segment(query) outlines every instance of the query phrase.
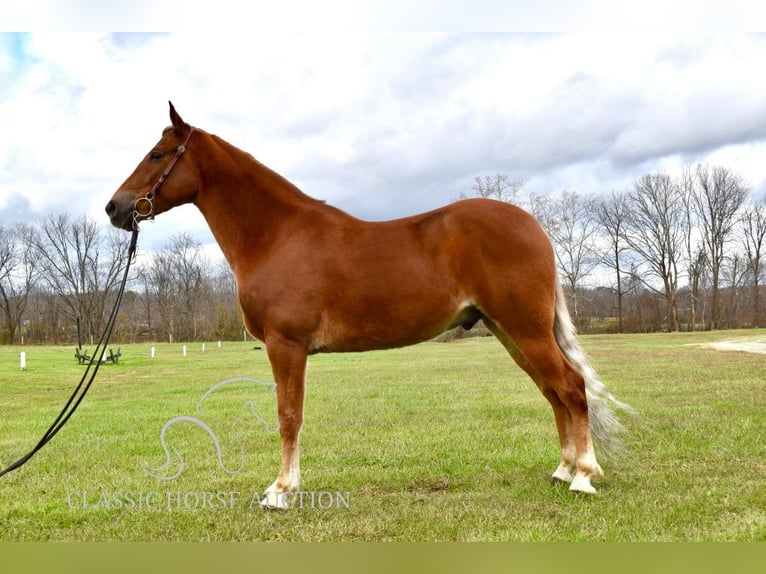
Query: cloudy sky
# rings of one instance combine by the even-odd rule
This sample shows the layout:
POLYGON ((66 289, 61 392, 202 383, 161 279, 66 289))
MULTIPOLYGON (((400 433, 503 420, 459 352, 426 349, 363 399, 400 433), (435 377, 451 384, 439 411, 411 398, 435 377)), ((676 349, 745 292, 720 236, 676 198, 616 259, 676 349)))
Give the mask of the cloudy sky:
MULTIPOLYGON (((394 218, 437 207, 470 190, 474 177, 499 173, 524 181, 527 192, 540 194, 571 190, 586 194, 628 189, 639 175, 660 170, 674 174, 682 164, 703 161, 726 166, 743 176, 757 195, 766 193, 766 73, 766 36, 733 34, 638 34, 572 33, 568 34, 311 32, 273 33, 263 30, 255 34, 225 32, 148 34, 144 33, 56 32, 0 33, 0 216, 2 223, 39 218, 49 212, 87 213, 105 221, 103 206, 169 123, 167 101, 171 99, 184 119, 246 150, 311 194, 366 220, 394 218)), ((143 227, 142 244, 145 249, 160 248, 170 234, 187 230, 205 244, 213 241, 194 207, 185 207, 143 227)))

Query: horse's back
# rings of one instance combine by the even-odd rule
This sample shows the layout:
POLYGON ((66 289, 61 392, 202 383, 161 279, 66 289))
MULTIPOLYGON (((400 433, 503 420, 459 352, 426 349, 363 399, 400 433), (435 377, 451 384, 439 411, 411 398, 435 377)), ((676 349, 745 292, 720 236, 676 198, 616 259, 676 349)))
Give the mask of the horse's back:
POLYGON ((547 267, 553 264, 553 252, 551 243, 546 232, 533 216, 518 206, 490 199, 476 198, 456 202, 423 216, 432 223, 423 226, 433 237, 433 241, 438 241, 454 253, 462 253, 473 260, 481 259, 484 264, 502 267, 517 266, 533 261, 547 267))
POLYGON ((546 232, 533 216, 516 205, 484 198, 473 198, 452 203, 434 210, 403 218, 379 222, 367 222, 342 216, 327 225, 333 228, 322 234, 334 248, 327 244, 325 252, 330 258, 343 260, 347 266, 375 260, 383 273, 389 264, 399 266, 409 264, 410 270, 420 269, 420 273, 442 275, 436 270, 447 271, 454 277, 471 274, 484 280, 495 274, 507 274, 514 270, 518 273, 534 274, 538 270, 550 277, 555 268, 553 248, 546 232))

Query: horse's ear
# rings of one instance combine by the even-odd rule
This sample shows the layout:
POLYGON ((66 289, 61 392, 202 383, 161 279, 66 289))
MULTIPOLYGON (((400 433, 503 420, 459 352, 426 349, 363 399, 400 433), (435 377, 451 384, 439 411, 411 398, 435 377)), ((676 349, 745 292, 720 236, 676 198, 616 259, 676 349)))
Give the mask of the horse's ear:
POLYGON ((170 117, 172 125, 176 134, 180 137, 185 136, 190 128, 190 126, 184 122, 180 116, 177 112, 172 103, 169 100, 170 117))

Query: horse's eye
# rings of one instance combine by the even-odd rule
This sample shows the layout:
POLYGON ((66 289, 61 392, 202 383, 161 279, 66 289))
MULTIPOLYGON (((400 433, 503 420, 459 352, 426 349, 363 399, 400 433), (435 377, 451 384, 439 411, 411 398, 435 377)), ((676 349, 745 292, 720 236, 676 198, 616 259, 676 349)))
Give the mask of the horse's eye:
POLYGON ((163 154, 161 152, 157 151, 152 151, 149 156, 151 160, 159 160, 163 158, 163 154))

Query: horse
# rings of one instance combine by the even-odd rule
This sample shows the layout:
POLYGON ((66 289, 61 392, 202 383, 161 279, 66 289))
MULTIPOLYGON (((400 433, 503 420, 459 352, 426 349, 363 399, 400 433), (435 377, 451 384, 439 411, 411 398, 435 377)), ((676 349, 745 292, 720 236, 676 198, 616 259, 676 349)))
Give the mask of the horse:
POLYGON ((182 204, 192 203, 200 210, 236 278, 238 296, 247 330, 264 344, 276 384, 281 456, 278 478, 263 492, 266 506, 285 507, 284 496, 300 489, 299 436, 302 424, 307 360, 314 353, 354 352, 401 347, 426 341, 458 325, 468 329, 481 319, 517 364, 529 375, 553 409, 560 446, 560 460, 550 480, 567 484, 574 493, 596 493, 592 482, 604 476, 595 454, 594 442, 605 452, 618 443, 621 425, 614 411, 628 406, 618 401, 596 374, 578 340, 559 279, 553 246, 545 230, 532 215, 512 204, 481 198, 464 199, 425 213, 388 221, 364 221, 307 194, 250 155, 219 137, 184 122, 170 101, 170 126, 109 200, 105 211, 113 225, 126 230, 182 204))

